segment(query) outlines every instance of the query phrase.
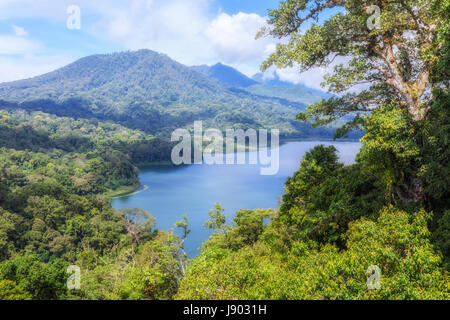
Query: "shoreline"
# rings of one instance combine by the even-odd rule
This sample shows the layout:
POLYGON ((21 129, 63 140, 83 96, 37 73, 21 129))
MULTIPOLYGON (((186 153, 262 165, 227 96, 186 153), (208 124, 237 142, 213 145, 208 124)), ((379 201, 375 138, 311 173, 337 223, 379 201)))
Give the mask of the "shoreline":
POLYGON ((132 186, 125 186, 121 187, 116 190, 107 192, 104 195, 110 198, 111 200, 114 199, 126 197, 139 193, 148 189, 149 187, 145 185, 143 187, 140 183, 132 186))

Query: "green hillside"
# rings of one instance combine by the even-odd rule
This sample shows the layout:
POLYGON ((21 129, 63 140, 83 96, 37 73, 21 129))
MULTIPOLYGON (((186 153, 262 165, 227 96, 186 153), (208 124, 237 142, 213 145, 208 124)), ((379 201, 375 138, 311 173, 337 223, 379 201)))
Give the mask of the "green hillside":
POLYGON ((60 116, 64 116, 116 121, 130 128, 140 129, 153 134, 167 136, 176 128, 192 126, 194 120, 203 120, 205 126, 223 129, 228 128, 279 128, 283 137, 332 137, 333 129, 313 129, 307 124, 295 121, 295 115, 306 108, 304 104, 281 99, 256 96, 243 90, 231 88, 225 85, 170 59, 168 56, 147 50, 141 51, 89 56, 53 72, 33 78, 0 85, 0 106, 6 108, 18 108, 42 111, 60 116))
POLYGON ((249 78, 237 70, 229 66, 218 63, 210 67, 206 65, 196 66, 192 67, 192 69, 205 75, 209 77, 220 81, 234 87, 238 87, 245 88, 259 83, 254 80, 249 78))

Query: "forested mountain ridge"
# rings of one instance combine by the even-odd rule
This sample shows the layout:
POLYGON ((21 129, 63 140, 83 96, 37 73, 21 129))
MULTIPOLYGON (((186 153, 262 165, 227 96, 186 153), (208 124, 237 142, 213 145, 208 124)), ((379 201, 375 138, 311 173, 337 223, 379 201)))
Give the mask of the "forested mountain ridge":
POLYGON ((244 88, 248 87, 252 85, 258 84, 258 82, 246 76, 237 70, 229 66, 218 63, 212 66, 203 65, 199 66, 193 66, 192 69, 198 72, 202 73, 211 78, 216 79, 231 86, 244 88))
POLYGON ((233 87, 240 88, 252 94, 263 97, 284 99, 291 102, 295 102, 307 105, 318 102, 324 98, 328 98, 333 95, 301 85, 297 85, 286 81, 282 81, 276 71, 274 71, 272 77, 266 79, 263 73, 257 73, 251 79, 237 70, 229 66, 218 63, 212 66, 203 65, 191 67, 194 70, 200 72, 211 78, 233 87))
MULTIPOLYGON (((59 182, 68 181, 68 185, 72 184, 72 188, 81 188, 86 193, 100 193, 123 186, 134 186, 138 185, 137 169, 133 166, 145 163, 166 161, 170 160, 171 146, 164 141, 137 130, 133 130, 111 122, 101 122, 94 119, 89 120, 58 117, 40 112, 30 112, 23 110, 15 110, 11 112, 0 110, 0 148, 25 152, 29 154, 38 154, 48 155, 63 166, 64 162, 68 167, 73 160, 78 170, 72 177, 69 176, 59 182)), ((33 168, 39 167, 39 160, 33 168)), ((9 175, 0 170, 5 177, 9 175)))
POLYGON ((245 91, 229 87, 171 59, 167 56, 148 50, 135 51, 85 57, 61 69, 30 79, 0 84, 0 106, 7 108, 21 108, 31 110, 38 110, 62 116, 86 118, 96 118, 100 120, 113 120, 131 128, 137 128, 153 134, 168 136, 174 128, 191 126, 195 120, 203 120, 206 126, 222 129, 229 128, 279 128, 283 137, 332 137, 333 129, 313 129, 307 124, 295 121, 295 115, 306 107, 304 104, 275 98, 256 96, 245 91))

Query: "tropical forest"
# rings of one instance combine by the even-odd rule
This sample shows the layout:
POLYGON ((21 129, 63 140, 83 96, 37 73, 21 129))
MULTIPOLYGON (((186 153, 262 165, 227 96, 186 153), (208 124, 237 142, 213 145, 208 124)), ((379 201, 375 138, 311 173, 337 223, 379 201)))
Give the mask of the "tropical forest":
MULTIPOLYGON (((114 2, 117 8, 101 11, 103 0, 93 5, 80 0, 82 29, 72 30, 69 21, 67 26, 46 11, 49 1, 17 1, 31 7, 1 4, 0 27, 0 114, 0 300, 450 300, 450 0, 303 0, 220 2, 223 11, 209 23, 206 15, 188 22, 181 18, 185 12, 203 12, 206 1, 193 1, 188 11, 180 1, 114 2), (175 129, 196 136, 195 121, 219 133, 260 131, 279 132, 279 153, 279 173, 264 177, 250 165, 173 164, 175 129), (152 31, 137 14, 146 8, 161 19, 152 31), (106 31, 102 40, 95 38, 113 16, 121 21, 106 31), (54 40, 36 38, 60 24, 62 31, 55 31, 54 40), (74 55, 75 59, 58 64, 57 52, 74 55), (60 47, 55 44, 65 31, 72 40, 60 47), (41 60, 46 50, 52 51, 47 70, 41 60), (33 65, 36 74, 19 73, 33 65), (137 36, 127 32, 132 27, 143 32, 137 36), (243 34, 253 28, 248 42, 243 34), (291 80, 303 74, 302 83, 291 80), (320 87, 312 84, 320 75, 320 87), (200 39, 191 44, 192 33, 200 39), (257 49, 264 44, 270 51, 257 49)), ((66 6, 53 8, 67 19, 66 6)))

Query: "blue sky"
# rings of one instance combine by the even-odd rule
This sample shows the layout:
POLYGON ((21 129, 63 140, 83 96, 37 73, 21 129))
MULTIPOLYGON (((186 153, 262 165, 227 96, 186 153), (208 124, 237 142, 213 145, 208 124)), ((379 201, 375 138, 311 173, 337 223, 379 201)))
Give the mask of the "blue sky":
MULTIPOLYGON (((0 0, 0 81, 12 81, 45 73, 65 65, 87 55, 145 48, 164 53, 176 60, 187 65, 210 64, 220 62, 230 65, 250 76, 259 71, 259 64, 274 50, 277 40, 270 38, 255 40, 254 35, 265 23, 268 9, 277 7, 280 0, 76 0, 0 0), (78 6, 81 11, 81 28, 77 30, 67 29, 67 8, 72 5, 78 6)), ((284 70, 279 72, 287 81, 302 82, 308 79, 311 87, 317 87, 321 80, 319 72, 313 72, 308 75, 300 75, 294 70, 284 70)))
POLYGON ((221 8, 225 12, 229 14, 236 14, 240 12, 255 13, 261 16, 266 16, 269 8, 272 9, 277 8, 279 4, 280 0, 221 0, 217 2, 217 6, 221 8))

